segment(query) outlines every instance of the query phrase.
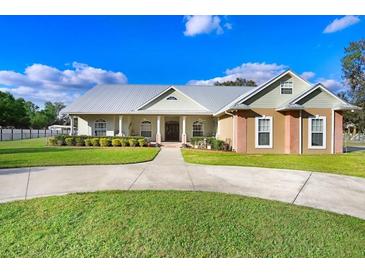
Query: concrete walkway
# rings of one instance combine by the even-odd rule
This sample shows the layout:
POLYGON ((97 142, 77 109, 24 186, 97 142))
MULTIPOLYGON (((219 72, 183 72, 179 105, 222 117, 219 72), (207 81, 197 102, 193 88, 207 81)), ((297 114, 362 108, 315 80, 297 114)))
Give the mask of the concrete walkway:
POLYGON ((302 171, 260 168, 223 166, 194 165, 185 163, 179 149, 173 148, 163 148, 154 161, 147 163, 124 165, 70 166, 54 167, 40 167, 9 169, 0 169, 0 202, 77 192, 85 192, 101 190, 111 190, 164 189, 213 191, 238 194, 275 200, 322 209, 365 219, 365 179, 354 177, 302 171))

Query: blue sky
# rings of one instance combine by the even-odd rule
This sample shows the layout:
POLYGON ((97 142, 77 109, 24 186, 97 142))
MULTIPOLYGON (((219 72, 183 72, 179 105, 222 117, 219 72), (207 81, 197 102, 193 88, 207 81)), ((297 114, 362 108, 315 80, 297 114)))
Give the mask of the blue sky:
POLYGON ((364 23, 361 17, 351 16, 221 16, 195 17, 171 16, 0 16, 0 57, 0 89, 10 91, 17 97, 21 96, 40 104, 47 100, 55 100, 69 102, 94 85, 102 83, 183 84, 212 84, 214 80, 223 80, 241 76, 261 82, 284 69, 289 68, 307 77, 312 82, 322 81, 335 91, 341 90, 341 69, 340 62, 344 49, 349 42, 364 38, 364 23))

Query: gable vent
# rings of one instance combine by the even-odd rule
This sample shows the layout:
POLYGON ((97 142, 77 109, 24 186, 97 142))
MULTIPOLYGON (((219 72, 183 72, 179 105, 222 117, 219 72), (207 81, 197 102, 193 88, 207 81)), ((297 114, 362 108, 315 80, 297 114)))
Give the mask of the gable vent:
POLYGON ((177 98, 173 96, 170 96, 165 99, 167 100, 177 100, 177 98))

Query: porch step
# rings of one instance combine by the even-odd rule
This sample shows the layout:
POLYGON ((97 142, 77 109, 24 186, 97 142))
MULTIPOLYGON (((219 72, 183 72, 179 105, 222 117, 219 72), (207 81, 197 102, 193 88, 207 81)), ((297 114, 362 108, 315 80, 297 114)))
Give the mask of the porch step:
POLYGON ((180 148, 181 146, 181 142, 163 142, 162 141, 161 146, 168 148, 180 148))

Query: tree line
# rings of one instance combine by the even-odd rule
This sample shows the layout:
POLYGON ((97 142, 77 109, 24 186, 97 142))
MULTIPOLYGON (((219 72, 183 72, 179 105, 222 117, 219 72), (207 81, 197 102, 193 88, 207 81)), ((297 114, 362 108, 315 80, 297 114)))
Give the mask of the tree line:
POLYGON ((66 106, 61 102, 46 102, 43 109, 41 109, 36 105, 30 101, 26 101, 22 98, 15 99, 13 95, 8 92, 4 92, 0 91, 0 127, 7 128, 26 128, 39 129, 46 128, 53 124, 64 124, 66 121, 66 116, 60 116, 60 111, 66 106))

